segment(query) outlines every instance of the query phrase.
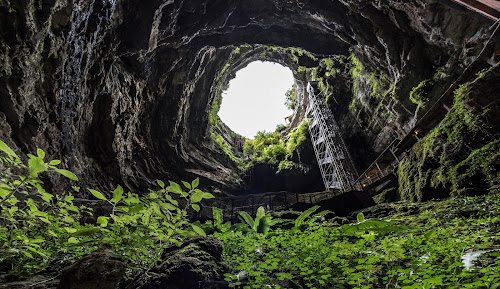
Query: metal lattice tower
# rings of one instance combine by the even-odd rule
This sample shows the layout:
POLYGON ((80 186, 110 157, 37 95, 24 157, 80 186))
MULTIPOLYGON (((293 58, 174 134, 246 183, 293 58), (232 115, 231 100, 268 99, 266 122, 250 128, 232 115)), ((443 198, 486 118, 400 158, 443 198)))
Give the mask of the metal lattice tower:
POLYGON ((352 184, 354 180, 355 169, 352 162, 335 120, 331 111, 324 103, 324 97, 321 92, 317 96, 311 85, 308 83, 309 105, 306 113, 310 119, 309 128, 310 136, 325 186, 326 190, 336 191, 340 194, 352 190, 352 184))

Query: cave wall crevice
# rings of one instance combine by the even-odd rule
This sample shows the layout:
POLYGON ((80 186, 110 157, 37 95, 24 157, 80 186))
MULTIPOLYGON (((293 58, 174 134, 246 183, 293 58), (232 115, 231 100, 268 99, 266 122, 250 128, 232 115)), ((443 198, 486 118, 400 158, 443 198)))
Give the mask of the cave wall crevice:
MULTIPOLYGON (((167 0, 139 1, 84 0, 76 2, 67 0, 17 1, 0 0, 0 137, 15 149, 27 153, 38 147, 63 160, 65 167, 75 172, 80 178, 80 185, 109 189, 119 182, 130 189, 144 189, 155 179, 190 179, 211 167, 215 169, 203 175, 208 185, 235 191, 237 180, 227 176, 232 167, 213 151, 207 132, 210 104, 221 91, 217 86, 217 77, 226 64, 234 48, 244 44, 258 44, 285 47, 299 47, 317 56, 348 55, 350 49, 370 71, 386 74, 393 85, 397 101, 389 109, 397 110, 397 117, 381 116, 391 119, 389 128, 372 133, 353 128, 346 114, 339 114, 340 121, 345 123, 346 135, 360 134, 368 139, 368 150, 377 151, 384 145, 374 135, 392 134, 396 127, 409 132, 417 108, 408 99, 410 91, 422 81, 431 77, 439 67, 454 80, 475 59, 490 36, 490 22, 474 16, 466 9, 438 0, 358 1, 351 0, 309 1, 167 0)), ((299 86, 305 85, 305 76, 288 60, 282 63, 292 66, 299 86)), ((62 190, 69 184, 54 178, 53 183, 62 190)), ((494 48, 488 47, 482 57, 490 59, 494 48)), ((351 99, 353 94, 346 90, 344 98, 351 99)))

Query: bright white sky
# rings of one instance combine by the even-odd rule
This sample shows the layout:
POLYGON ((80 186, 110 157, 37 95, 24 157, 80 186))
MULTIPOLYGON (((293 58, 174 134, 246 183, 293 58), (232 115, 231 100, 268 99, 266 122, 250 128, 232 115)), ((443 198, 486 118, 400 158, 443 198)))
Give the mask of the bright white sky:
POLYGON ((275 130, 277 125, 285 123, 285 118, 293 113, 285 105, 285 94, 287 90, 291 88, 294 82, 292 72, 287 68, 279 64, 268 62, 257 61, 251 63, 246 67, 238 71, 235 78, 230 81, 228 90, 222 96, 222 103, 218 114, 222 121, 237 133, 248 138, 254 138, 258 131, 262 131, 271 132, 275 130))

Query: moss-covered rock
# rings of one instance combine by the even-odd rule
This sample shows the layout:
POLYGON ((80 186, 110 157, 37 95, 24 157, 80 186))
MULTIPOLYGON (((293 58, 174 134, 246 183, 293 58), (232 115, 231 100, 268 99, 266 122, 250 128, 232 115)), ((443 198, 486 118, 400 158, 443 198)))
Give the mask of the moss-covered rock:
POLYGON ((138 278, 134 283, 128 286, 128 288, 156 289, 213 289, 228 288, 228 284, 224 279, 223 274, 229 271, 227 265, 222 258, 223 247, 219 240, 213 237, 204 238, 200 237, 196 237, 185 241, 180 247, 174 246, 166 248, 162 256, 163 262, 138 278))
POLYGON ((497 65, 489 70, 480 74, 474 81, 462 85, 455 91, 454 104, 439 125, 426 136, 418 141, 405 155, 399 166, 398 172, 399 184, 399 190, 402 200, 413 201, 421 201, 452 194, 485 193, 492 189, 498 188, 500 163, 499 150, 500 135, 498 133, 498 121, 500 110, 500 105, 494 101, 494 93, 484 87, 495 87, 491 83, 496 81, 499 74, 499 66, 497 65))
POLYGON ((91 289, 95 288, 108 289, 112 289, 117 288, 118 284, 123 277, 124 276, 127 265, 108 250, 99 250, 84 257, 62 271, 60 277, 60 282, 57 287, 57 289, 91 289))

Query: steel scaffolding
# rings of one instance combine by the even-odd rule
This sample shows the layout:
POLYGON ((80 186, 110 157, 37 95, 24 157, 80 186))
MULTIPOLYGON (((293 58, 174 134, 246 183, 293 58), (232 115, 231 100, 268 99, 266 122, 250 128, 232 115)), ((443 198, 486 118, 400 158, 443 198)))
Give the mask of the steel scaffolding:
POLYGON ((309 125, 309 132, 326 190, 335 191, 339 195, 345 192, 352 190, 352 184, 354 180, 355 169, 339 130, 339 128, 330 109, 324 103, 324 97, 322 92, 316 94, 312 86, 308 83, 309 104, 307 114, 310 120, 309 125))

